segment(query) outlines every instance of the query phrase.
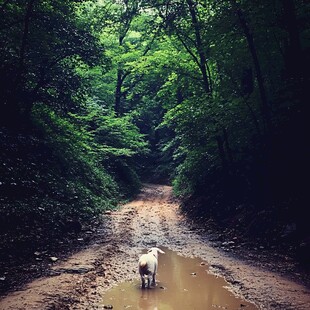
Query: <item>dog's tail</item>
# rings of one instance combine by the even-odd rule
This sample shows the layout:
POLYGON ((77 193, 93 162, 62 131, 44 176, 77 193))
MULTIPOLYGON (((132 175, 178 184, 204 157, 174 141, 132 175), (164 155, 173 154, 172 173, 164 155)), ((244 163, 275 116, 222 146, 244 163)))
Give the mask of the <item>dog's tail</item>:
POLYGON ((147 265, 147 262, 145 261, 141 261, 140 264, 140 268, 144 269, 147 265))
POLYGON ((139 271, 140 275, 144 275, 148 273, 148 269, 147 262, 145 260, 141 260, 143 261, 140 261, 139 266, 139 271))

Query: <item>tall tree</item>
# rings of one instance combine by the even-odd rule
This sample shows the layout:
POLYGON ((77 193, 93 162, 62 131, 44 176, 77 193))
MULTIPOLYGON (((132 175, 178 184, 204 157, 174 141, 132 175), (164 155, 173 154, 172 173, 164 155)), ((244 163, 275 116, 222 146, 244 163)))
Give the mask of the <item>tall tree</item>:
POLYGON ((246 38, 248 44, 249 50, 251 54, 255 71, 261 99, 261 112, 266 123, 268 129, 270 134, 272 129, 271 118, 271 113, 267 97, 262 71, 260 63, 257 52, 257 49, 255 45, 253 35, 247 22, 244 13, 240 7, 235 0, 231 0, 232 7, 238 17, 240 24, 246 38))
MULTIPOLYGON (((140 5, 140 1, 125 1, 119 5, 121 5, 121 11, 118 22, 119 26, 118 35, 118 40, 119 46, 122 50, 124 44, 124 40, 130 28, 131 24, 133 20, 139 12, 140 5)), ((117 73, 116 87, 115 92, 115 101, 114 105, 116 114, 118 115, 122 115, 122 108, 121 104, 122 94, 122 87, 125 79, 130 73, 129 71, 125 71, 122 67, 122 64, 118 64, 117 73)))
POLYGON ((212 91, 211 73, 208 64, 208 43, 204 29, 205 24, 200 15, 203 15, 205 10, 204 6, 199 3, 199 1, 187 0, 176 2, 166 1, 161 5, 155 6, 164 22, 169 34, 177 37, 185 50, 191 56, 199 70, 202 78, 202 87, 205 93, 210 94, 212 91))
POLYGON ((192 24, 194 29, 196 42, 195 47, 196 45, 197 52, 199 56, 199 60, 200 61, 196 60, 199 66, 202 76, 204 89, 206 93, 210 93, 211 90, 210 85, 209 78, 211 78, 210 75, 208 77, 207 68, 207 59, 205 50, 206 48, 203 43, 201 33, 201 26, 198 19, 198 13, 196 8, 198 4, 191 0, 187 0, 187 3, 191 17, 192 24))
POLYGON ((3 27, 0 33, 3 44, 0 50, 2 61, 0 67, 2 87, 0 108, 2 112, 2 121, 18 119, 18 115, 24 114, 24 119, 29 118, 29 114, 35 102, 43 101, 56 107, 74 105, 71 93, 74 89, 78 94, 81 81, 74 72, 78 63, 84 63, 91 66, 102 61, 103 50, 96 38, 92 36, 88 30, 79 26, 75 3, 70 1, 43 1, 30 0, 26 2, 18 2, 4 7, 5 13, 1 22, 3 27))

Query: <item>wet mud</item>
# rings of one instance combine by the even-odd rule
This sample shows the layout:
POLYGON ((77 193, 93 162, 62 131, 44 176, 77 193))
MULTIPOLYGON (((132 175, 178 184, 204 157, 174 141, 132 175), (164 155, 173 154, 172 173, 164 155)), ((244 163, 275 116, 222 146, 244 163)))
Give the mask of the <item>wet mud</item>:
POLYGON ((209 274, 208 265, 199 258, 185 258, 166 248, 162 248, 166 253, 159 256, 159 265, 156 286, 150 289, 141 289, 141 284, 139 280, 121 283, 110 290, 103 296, 102 308, 111 306, 116 309, 135 309, 139 310, 170 309, 194 309, 198 310, 215 309, 243 309, 254 310, 259 309, 254 305, 245 301, 231 293, 228 289, 228 283, 221 277, 209 274))
MULTIPOLYGON (((225 286, 224 291, 236 300, 235 309, 255 306, 259 309, 294 310, 310 310, 310 292, 308 287, 290 278, 290 274, 281 274, 272 270, 272 266, 268 265, 258 264, 258 258, 254 255, 245 260, 232 254, 226 247, 224 249, 215 247, 202 232, 190 226, 179 210, 179 203, 173 199, 171 187, 159 185, 146 185, 137 199, 121 207, 116 211, 104 213, 102 226, 97 228, 94 240, 84 249, 67 258, 51 263, 47 276, 34 280, 18 291, 9 293, 0 299, 0 310, 39 309, 64 309, 81 310, 104 309, 105 299, 110 289, 117 289, 120 297, 124 291, 121 285, 127 285, 137 297, 130 303, 135 303, 131 309, 138 309, 139 302, 147 304, 154 298, 176 294, 181 290, 185 298, 191 288, 187 284, 191 281, 197 281, 197 286, 202 277, 216 276, 223 282, 219 286, 225 286), (137 268, 138 259, 141 253, 152 246, 169 248, 168 254, 159 257, 159 268, 168 265, 169 272, 159 270, 157 288, 142 292, 139 288, 139 276, 137 268), (172 262, 183 259, 187 262, 173 264, 172 262), (181 278, 181 274, 184 270, 188 274, 181 278), (203 260, 208 266, 199 266, 203 260), (171 265, 180 267, 175 269, 171 265), (188 265, 194 264, 193 268, 188 265)), ((192 307, 195 300, 204 296, 219 296, 217 291, 223 291, 222 287, 215 289, 209 285, 210 280, 204 279, 200 287, 189 293, 196 297, 191 298, 192 307)), ((149 309, 195 309, 195 308, 155 305, 149 309)), ((214 297, 209 309, 232 306, 218 303, 219 297, 214 297)), ((225 240, 227 245, 232 244, 232 240, 225 240)), ((119 308, 115 306, 113 309, 125 309, 123 306, 119 308)), ((167 299, 180 299, 171 296, 167 299)))

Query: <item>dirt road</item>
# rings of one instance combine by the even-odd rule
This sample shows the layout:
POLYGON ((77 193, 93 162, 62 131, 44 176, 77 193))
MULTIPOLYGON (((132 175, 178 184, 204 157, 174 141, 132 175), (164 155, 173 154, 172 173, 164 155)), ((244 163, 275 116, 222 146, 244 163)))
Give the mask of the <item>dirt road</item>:
POLYGON ((35 280, 27 285, 22 290, 10 293, 0 300, 0 310, 19 309, 102 309, 101 299, 104 293, 117 283, 138 278, 137 269, 137 259, 143 249, 153 246, 163 246, 177 252, 182 256, 193 257, 198 257, 208 263, 210 272, 224 277, 230 286, 230 290, 257 305, 259 309, 298 309, 303 310, 310 309, 310 292, 306 287, 291 280, 284 276, 261 267, 257 267, 254 256, 253 261, 237 259, 228 252, 214 247, 198 232, 187 225, 179 211, 178 204, 173 200, 171 187, 147 184, 136 200, 121 207, 118 211, 108 212, 104 215, 104 224, 98 228, 93 243, 84 250, 73 255, 64 261, 59 260, 52 265, 48 276, 35 280))

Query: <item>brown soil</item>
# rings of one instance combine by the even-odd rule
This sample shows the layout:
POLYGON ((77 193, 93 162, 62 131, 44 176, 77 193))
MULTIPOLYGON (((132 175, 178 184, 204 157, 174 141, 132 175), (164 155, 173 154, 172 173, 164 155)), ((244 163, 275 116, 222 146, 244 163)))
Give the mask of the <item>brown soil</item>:
MULTIPOLYGON (((296 309, 305 310, 310 308, 310 290, 298 280, 298 274, 282 273, 278 272, 272 260, 259 263, 260 256, 257 252, 247 254, 245 260, 245 250, 240 249, 239 254, 234 251, 236 241, 227 240, 219 247, 210 242, 205 234, 188 224, 179 211, 178 203, 172 199, 172 187, 157 185, 146 185, 136 200, 123 206, 119 210, 103 214, 103 225, 97 228, 96 234, 89 246, 65 259, 60 259, 51 265, 46 276, 36 279, 24 286, 21 290, 10 292, 0 299, 0 309, 102 309, 102 297, 107 290, 116 284, 127 280, 138 279, 137 268, 137 260, 143 249, 156 245, 167 247, 183 256, 190 257, 198 257, 210 265, 210 272, 223 276, 230 285, 230 290, 236 294, 256 304, 259 309, 296 309)), ((284 270, 289 271, 284 261, 282 265, 284 270)))

